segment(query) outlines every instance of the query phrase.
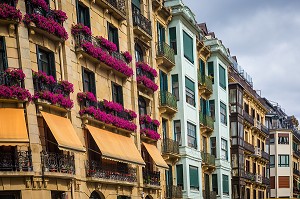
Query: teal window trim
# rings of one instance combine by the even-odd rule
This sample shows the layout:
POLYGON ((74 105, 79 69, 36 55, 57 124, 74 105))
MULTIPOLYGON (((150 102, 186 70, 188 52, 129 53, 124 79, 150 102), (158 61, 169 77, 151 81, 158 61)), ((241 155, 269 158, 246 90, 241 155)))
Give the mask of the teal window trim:
POLYGON ((229 195, 229 179, 228 175, 226 175, 222 174, 223 188, 223 194, 229 195))
POLYGON ((194 57, 193 42, 193 38, 188 34, 184 31, 183 32, 183 41, 184 53, 184 57, 190 61, 190 62, 194 64, 194 57))
POLYGON ((176 166, 177 181, 177 186, 181 186, 183 190, 184 188, 183 173, 183 165, 181 164, 177 165, 176 166))
POLYGON ((225 91, 226 89, 227 82, 226 79, 226 72, 225 68, 223 68, 220 64, 219 66, 219 83, 220 87, 222 87, 225 91))

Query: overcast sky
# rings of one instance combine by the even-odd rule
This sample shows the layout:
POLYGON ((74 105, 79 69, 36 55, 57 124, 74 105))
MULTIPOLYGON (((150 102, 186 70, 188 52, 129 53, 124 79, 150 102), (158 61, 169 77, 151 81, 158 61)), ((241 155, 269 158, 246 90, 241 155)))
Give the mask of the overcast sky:
POLYGON ((222 40, 224 45, 230 49, 231 55, 236 55, 239 63, 253 79, 254 87, 255 90, 261 90, 262 96, 279 103, 289 115, 295 115, 300 121, 300 66, 297 61, 300 57, 300 0, 182 0, 195 13, 198 24, 205 21, 209 30, 215 32, 217 38, 222 40))

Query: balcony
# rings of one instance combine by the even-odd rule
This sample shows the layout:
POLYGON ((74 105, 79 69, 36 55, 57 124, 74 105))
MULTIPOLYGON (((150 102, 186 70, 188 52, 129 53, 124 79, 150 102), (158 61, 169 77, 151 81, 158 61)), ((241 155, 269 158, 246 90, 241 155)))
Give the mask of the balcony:
POLYGON ((162 155, 166 161, 166 159, 172 159, 176 161, 179 157, 179 142, 169 138, 164 138, 162 142, 162 155))
POLYGON ((143 170, 143 182, 146 187, 150 187, 160 189, 160 172, 158 171, 145 171, 144 167, 143 170))
POLYGON ((203 190, 203 199, 216 199, 217 197, 217 193, 214 191, 209 191, 203 190))
POLYGON ((175 65, 175 56, 173 48, 171 48, 168 44, 164 42, 159 42, 161 43, 157 43, 157 64, 163 67, 164 67, 169 71, 173 70, 172 69, 175 65))
POLYGON ((253 117, 252 117, 245 111, 243 111, 243 114, 244 120, 251 124, 253 126, 254 125, 254 121, 253 117))
POLYGON ((262 150, 261 153, 262 158, 268 161, 269 161, 269 159, 270 155, 266 152, 262 150))
POLYGON ((256 175, 247 171, 245 171, 244 174, 244 178, 248 180, 253 181, 253 182, 256 181, 256 175))
POLYGON ((267 137, 269 134, 269 130, 265 125, 261 124, 261 130, 267 137))
POLYGON ((22 12, 21 14, 20 10, 16 9, 16 1, 14 0, 1 0, 0 7, 1 5, 3 14, 0 14, 0 24, 3 25, 7 25, 9 28, 9 34, 11 35, 13 34, 15 29, 15 25, 19 23, 21 20, 22 12), (5 5, 6 4, 8 5, 5 5))
POLYGON ((128 165, 124 164, 124 167, 120 166, 121 164, 100 163, 100 160, 94 161, 96 160, 89 160, 91 161, 86 161, 86 169, 88 181, 97 182, 101 182, 111 184, 120 184, 124 185, 133 186, 135 185, 137 181, 136 172, 137 172, 135 168, 128 168, 128 165))
POLYGON ((133 9, 132 12, 134 32, 141 40, 146 42, 147 44, 152 38, 152 30, 151 21, 146 18, 146 17, 142 15, 140 10, 134 6, 131 8, 133 9))
POLYGON ((144 63, 138 63, 137 66, 136 70, 138 87, 139 87, 141 91, 148 93, 146 94, 151 94, 158 90, 158 86, 155 82, 155 78, 154 73, 155 75, 157 74, 156 70, 152 68, 148 65, 144 63), (142 65, 146 66, 149 70, 149 71, 147 71, 144 69, 143 69, 141 65, 142 65), (151 70, 150 72, 150 68, 151 70))
POLYGON ((298 156, 296 157, 300 158, 300 151, 298 150, 293 150, 293 151, 294 156, 298 156))
POLYGON ((213 92, 212 81, 210 77, 209 79, 209 77, 205 75, 201 75, 199 70, 198 73, 198 81, 200 94, 206 99, 209 99, 211 95, 213 92))
POLYGON ((256 147, 255 146, 255 151, 254 155, 258 157, 261 157, 262 150, 260 148, 256 147))
POLYGON ((0 176, 10 176, 8 175, 17 176, 30 175, 33 170, 32 163, 31 152, 29 151, 20 150, 14 151, 16 150, 11 150, 9 151, 1 151, 0 154, 1 161, 0 162, 0 176))
POLYGON ((262 175, 258 174, 255 174, 255 179, 256 183, 262 183, 262 175))
POLYGON ((259 133, 266 137, 269 135, 268 128, 263 125, 260 121, 255 120, 254 122, 254 126, 253 129, 259 133))
POLYGON ((254 146, 251 144, 245 141, 244 142, 244 149, 246 150, 245 153, 246 151, 251 153, 252 155, 255 151, 254 146))
POLYGON ((108 13, 112 15, 115 18, 121 21, 126 20, 126 9, 125 0, 95 0, 95 3, 101 6, 102 8, 107 9, 108 13))
POLYGON ((209 135, 213 132, 214 128, 214 122, 213 118, 204 114, 200 111, 199 112, 200 128, 200 132, 204 134, 205 135, 209 135))
POLYGON ((175 115, 173 114, 177 113, 177 100, 175 96, 171 93, 167 91, 160 91, 159 96, 160 107, 159 108, 161 112, 161 113, 165 113, 171 115, 175 115))
POLYGON ((171 185, 167 185, 166 188, 166 198, 170 199, 181 198, 182 198, 182 188, 181 186, 171 185))
POLYGON ((64 178, 72 178, 75 173, 75 164, 74 155, 47 152, 42 150, 41 155, 41 162, 43 170, 44 175, 47 176, 54 176, 64 178))
POLYGON ((262 177, 262 184, 266 185, 266 186, 270 185, 270 179, 265 177, 262 177))
POLYGON ((300 171, 296 169, 293 169, 293 173, 298 176, 300 176, 300 171))
POLYGON ((201 151, 202 163, 203 170, 211 172, 215 169, 215 156, 203 151, 201 151))

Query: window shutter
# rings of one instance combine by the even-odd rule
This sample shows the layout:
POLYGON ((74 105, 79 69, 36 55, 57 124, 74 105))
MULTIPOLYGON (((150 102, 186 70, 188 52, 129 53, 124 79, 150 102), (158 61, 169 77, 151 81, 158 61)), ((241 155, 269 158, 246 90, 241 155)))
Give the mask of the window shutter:
POLYGON ((36 45, 36 52, 37 58, 38 70, 41 71, 42 71, 40 59, 40 53, 38 45, 36 45))
POLYGON ((78 3, 79 0, 76 0, 76 13, 77 19, 77 23, 79 23, 80 19, 80 15, 78 3))
POLYGON ((91 92, 96 96, 94 97, 98 97, 96 95, 96 86, 95 77, 95 73, 91 72, 90 75, 90 82, 91 92))
POLYGON ((52 52, 49 53, 49 57, 50 67, 49 65, 50 69, 49 67, 50 75, 51 75, 55 78, 53 79, 56 79, 56 69, 55 60, 54 53, 52 52))
POLYGON ((183 165, 182 164, 180 165, 176 165, 177 179, 177 184, 178 186, 182 186, 183 188, 183 165))
POLYGON ((193 38, 188 35, 184 30, 183 32, 183 38, 184 50, 184 54, 185 58, 187 58, 190 62, 194 63, 193 47, 193 38))
POLYGON ((165 28, 163 27, 161 27, 161 38, 162 40, 160 41, 165 42, 165 28))
POLYGON ((86 88, 85 87, 85 76, 84 75, 85 71, 83 65, 82 68, 82 79, 83 91, 86 91, 88 89, 86 88))
POLYGON ((88 7, 85 7, 85 13, 84 11, 85 17, 85 21, 87 27, 88 25, 89 29, 91 27, 90 24, 90 11, 88 7))

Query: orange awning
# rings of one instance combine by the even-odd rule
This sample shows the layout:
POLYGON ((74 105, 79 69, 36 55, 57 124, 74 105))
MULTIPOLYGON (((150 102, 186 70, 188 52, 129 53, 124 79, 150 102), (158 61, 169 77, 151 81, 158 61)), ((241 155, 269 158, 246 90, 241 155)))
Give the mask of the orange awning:
POLYGON ((29 140, 28 135, 25 118, 24 113, 24 109, 10 108, 0 108, 0 145, 9 145, 13 146, 20 145, 24 144, 27 145, 29 144, 29 140))
POLYGON ((160 152, 159 151, 156 146, 149 144, 143 142, 143 144, 153 160, 158 167, 163 167, 161 168, 169 169, 169 167, 162 157, 160 152))
POLYGON ((100 150, 103 158, 121 162, 132 164, 145 165, 145 163, 142 158, 132 139, 128 137, 124 136, 101 129, 91 126, 88 125, 86 126, 96 143, 100 150))
POLYGON ((45 112, 41 112, 44 118, 52 133, 58 144, 58 146, 61 150, 65 150, 70 151, 68 150, 75 151, 79 151, 84 152, 85 150, 71 123, 71 122, 68 118, 62 117, 48 113, 45 112))

